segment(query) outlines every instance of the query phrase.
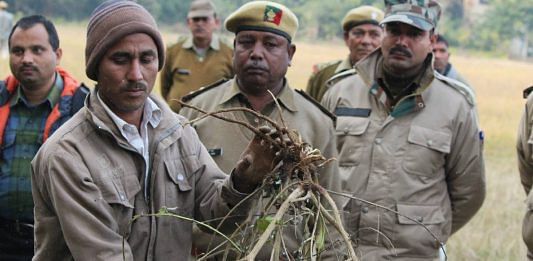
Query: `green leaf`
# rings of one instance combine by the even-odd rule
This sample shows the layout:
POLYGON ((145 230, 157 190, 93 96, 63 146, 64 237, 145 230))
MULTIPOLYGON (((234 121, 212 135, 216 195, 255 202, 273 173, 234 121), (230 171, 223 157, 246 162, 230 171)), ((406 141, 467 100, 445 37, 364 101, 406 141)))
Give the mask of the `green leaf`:
POLYGON ((257 228, 261 233, 265 231, 270 224, 272 222, 273 218, 272 216, 264 216, 256 221, 256 226, 257 228))

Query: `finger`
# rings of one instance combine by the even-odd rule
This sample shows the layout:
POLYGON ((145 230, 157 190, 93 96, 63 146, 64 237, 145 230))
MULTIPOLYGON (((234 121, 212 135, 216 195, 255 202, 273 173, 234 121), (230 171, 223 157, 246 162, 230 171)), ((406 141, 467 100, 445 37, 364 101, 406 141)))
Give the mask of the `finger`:
POLYGON ((244 157, 237 162, 237 165, 235 169, 236 174, 241 175, 247 172, 245 171, 251 166, 252 162, 252 157, 249 155, 245 155, 244 157))

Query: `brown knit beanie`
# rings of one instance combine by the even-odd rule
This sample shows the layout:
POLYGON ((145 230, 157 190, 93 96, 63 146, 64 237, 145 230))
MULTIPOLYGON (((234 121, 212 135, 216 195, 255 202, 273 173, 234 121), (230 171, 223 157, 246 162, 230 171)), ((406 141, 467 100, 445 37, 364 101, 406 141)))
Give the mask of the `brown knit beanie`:
POLYGON ((111 0, 100 4, 93 12, 88 23, 85 54, 86 68, 86 74, 91 79, 97 81, 98 67, 101 59, 107 50, 112 47, 115 43, 128 35, 138 33, 145 33, 153 38, 158 50, 159 71, 164 64, 165 50, 162 38, 159 32, 155 21, 148 11, 138 4, 132 1, 120 0, 111 0))

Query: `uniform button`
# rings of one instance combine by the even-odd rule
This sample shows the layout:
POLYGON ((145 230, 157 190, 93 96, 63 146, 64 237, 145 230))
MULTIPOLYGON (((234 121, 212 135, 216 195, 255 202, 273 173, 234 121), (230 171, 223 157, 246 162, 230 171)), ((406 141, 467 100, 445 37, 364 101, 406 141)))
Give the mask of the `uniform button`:
POLYGON ((424 103, 420 103, 422 102, 418 103, 418 107, 421 108, 425 107, 424 106, 424 103))
POLYGON ((344 129, 344 134, 348 134, 349 132, 349 128, 348 127, 344 129))
POLYGON ((423 221, 423 217, 419 216, 415 219, 419 222, 422 223, 423 221))
POLYGON ((366 206, 362 208, 362 212, 364 213, 368 213, 368 209, 369 211, 368 206, 367 208, 366 206))
POLYGON ((427 145, 431 147, 433 145, 433 141, 432 140, 428 140, 427 143, 427 145))
POLYGON ((184 176, 182 174, 178 174, 177 176, 177 180, 179 181, 183 181, 184 180, 184 176))
POLYGON ((255 118, 254 121, 255 123, 259 123, 259 119, 257 118, 255 118))
POLYGON ((125 200, 125 196, 122 194, 120 194, 120 198, 123 202, 125 200))
POLYGON ((381 144, 382 142, 382 138, 376 138, 375 141, 376 144, 381 144))

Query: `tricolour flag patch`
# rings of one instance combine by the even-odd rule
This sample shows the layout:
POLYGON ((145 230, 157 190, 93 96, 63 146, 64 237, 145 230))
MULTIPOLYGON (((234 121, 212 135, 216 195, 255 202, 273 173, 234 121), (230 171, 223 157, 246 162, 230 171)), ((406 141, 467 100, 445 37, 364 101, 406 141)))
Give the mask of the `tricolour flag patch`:
POLYGON ((267 5, 265 8, 264 15, 264 21, 270 22, 275 24, 278 25, 281 23, 282 16, 283 12, 281 9, 271 6, 267 5))

